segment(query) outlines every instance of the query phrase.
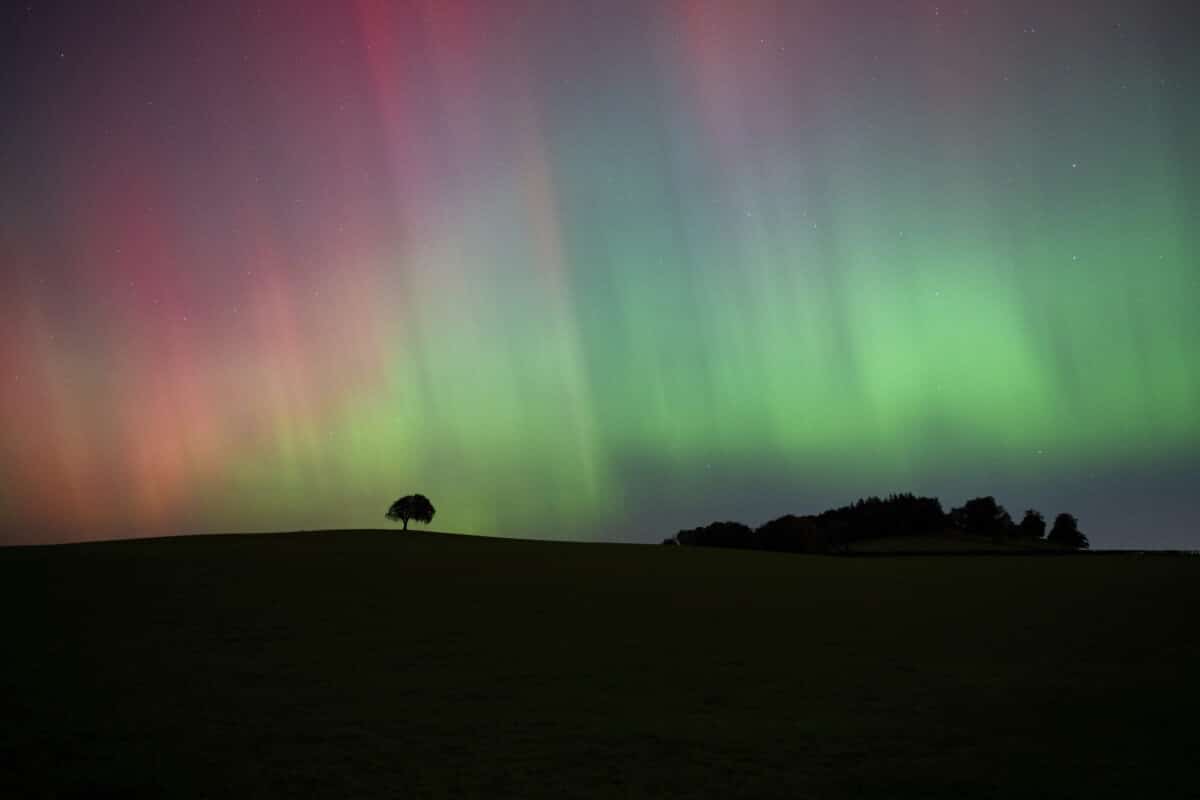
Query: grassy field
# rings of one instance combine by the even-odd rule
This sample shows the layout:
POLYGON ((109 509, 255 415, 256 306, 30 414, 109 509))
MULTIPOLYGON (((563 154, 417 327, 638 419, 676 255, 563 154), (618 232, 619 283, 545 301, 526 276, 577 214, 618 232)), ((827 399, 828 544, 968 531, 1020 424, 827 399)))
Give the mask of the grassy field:
POLYGON ((0 796, 379 797, 1195 797, 1194 744, 1198 713, 1200 558, 1131 556, 842 558, 652 546, 544 543, 390 531, 185 538, 0 550, 0 594, 5 620, 0 668, 0 796))

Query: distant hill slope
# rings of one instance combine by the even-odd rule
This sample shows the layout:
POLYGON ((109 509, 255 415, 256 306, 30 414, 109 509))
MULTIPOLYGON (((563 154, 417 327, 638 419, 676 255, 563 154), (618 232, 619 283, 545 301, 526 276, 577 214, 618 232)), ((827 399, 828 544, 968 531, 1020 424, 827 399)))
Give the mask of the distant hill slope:
POLYGON ((360 532, 214 536, 0 549, 0 602, 6 613, 0 668, 0 740, 7 797, 673 797, 959 798, 966 796, 1183 797, 1190 793, 1200 651, 1191 610, 1200 607, 1200 558, 833 558, 737 550, 505 540, 432 533, 360 532))
POLYGON ((1005 538, 1001 539, 958 532, 948 532, 943 534, 933 534, 871 538, 851 542, 846 548, 846 554, 1011 554, 1018 553, 1027 555, 1075 553, 1077 551, 1057 547, 1044 541, 1033 541, 1005 538))

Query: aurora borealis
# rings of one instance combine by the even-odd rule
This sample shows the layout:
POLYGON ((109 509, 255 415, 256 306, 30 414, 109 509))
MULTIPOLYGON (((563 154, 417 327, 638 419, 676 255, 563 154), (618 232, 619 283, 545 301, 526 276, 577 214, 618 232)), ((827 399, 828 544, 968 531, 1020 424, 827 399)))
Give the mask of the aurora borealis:
POLYGON ((1095 547, 1200 546, 1200 285, 1196 150, 1200 129, 1193 24, 1156 2, 498 2, 296 2, 25 4, 4 12, 0 184, 0 541, 12 543, 214 531, 378 527, 391 500, 417 490, 435 501, 438 530, 575 539, 651 540, 720 517, 751 523, 909 489, 953 503, 991 493, 1012 510, 1074 511, 1095 547))

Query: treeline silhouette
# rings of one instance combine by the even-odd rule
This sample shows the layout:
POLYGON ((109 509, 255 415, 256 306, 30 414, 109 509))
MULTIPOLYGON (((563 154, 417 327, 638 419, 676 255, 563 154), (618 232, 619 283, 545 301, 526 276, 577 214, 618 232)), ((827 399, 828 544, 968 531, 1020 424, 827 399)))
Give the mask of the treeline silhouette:
POLYGON ((941 536, 959 534, 984 535, 998 541, 1043 542, 1065 549, 1081 550, 1090 547, 1087 538, 1079 529, 1076 517, 1067 513, 1058 514, 1048 536, 1045 519, 1037 510, 1027 509, 1019 523, 991 496, 974 498, 947 513, 937 498, 917 496, 911 493, 901 493, 882 498, 873 496, 815 515, 785 515, 755 528, 733 521, 714 522, 706 526, 680 531, 662 542, 667 545, 720 547, 804 553, 845 553, 855 541, 912 536, 941 536))

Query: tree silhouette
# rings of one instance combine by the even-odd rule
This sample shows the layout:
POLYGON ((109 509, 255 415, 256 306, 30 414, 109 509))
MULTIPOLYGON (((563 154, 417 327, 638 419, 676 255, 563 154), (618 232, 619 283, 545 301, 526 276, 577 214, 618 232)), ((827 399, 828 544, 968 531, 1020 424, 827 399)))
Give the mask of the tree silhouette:
POLYGON ((856 540, 938 533, 946 528, 946 516, 938 499, 930 497, 918 497, 911 493, 898 493, 882 498, 875 496, 861 499, 850 505, 825 511, 815 517, 817 525, 827 532, 830 545, 844 545, 856 540))
POLYGON ((686 530, 682 530, 674 537, 679 545, 736 548, 742 548, 753 549, 753 530, 741 523, 733 522, 714 522, 707 526, 686 530))
POLYGON ((972 533, 990 535, 996 537, 1013 533, 1014 525, 1008 512, 991 496, 970 499, 961 507, 951 511, 952 520, 961 528, 972 533))
MULTIPOLYGON (((860 499, 849 505, 806 516, 787 514, 753 529, 741 523, 726 521, 681 531, 663 541, 663 545, 735 548, 802 553, 844 553, 853 551, 857 541, 917 536, 954 537, 954 530, 1000 539, 1004 537, 1018 537, 1030 541, 1041 541, 1046 529, 1046 520, 1037 509, 1027 509, 1018 525, 993 496, 973 498, 946 515, 938 498, 899 493, 882 498, 875 496, 860 499)), ((1058 515, 1047 541, 1061 548, 1088 549, 1088 539, 1079 531, 1076 517, 1066 513, 1058 515)))
POLYGON ((1086 536, 1079 530, 1077 518, 1069 513, 1060 513, 1056 517, 1052 528, 1047 538, 1048 542, 1064 547, 1075 549, 1089 549, 1089 542, 1086 536))
POLYGON ((754 531, 754 542, 757 549, 786 552, 824 552, 826 543, 817 519, 811 516, 798 516, 789 514, 763 524, 754 531))
POLYGON ((405 532, 410 520, 430 524, 435 514, 435 509, 427 497, 421 494, 406 495, 398 499, 391 505, 386 515, 387 518, 393 521, 402 521, 405 532))
POLYGON ((1029 509, 1025 511, 1024 516, 1018 527, 1020 537, 1025 538, 1039 540, 1045 535, 1046 523, 1042 514, 1034 509, 1029 509))

